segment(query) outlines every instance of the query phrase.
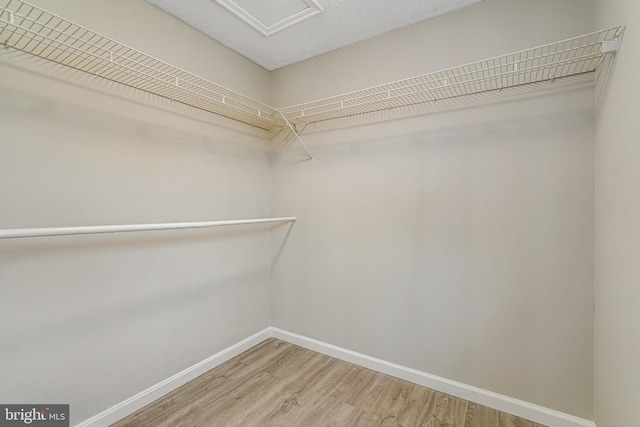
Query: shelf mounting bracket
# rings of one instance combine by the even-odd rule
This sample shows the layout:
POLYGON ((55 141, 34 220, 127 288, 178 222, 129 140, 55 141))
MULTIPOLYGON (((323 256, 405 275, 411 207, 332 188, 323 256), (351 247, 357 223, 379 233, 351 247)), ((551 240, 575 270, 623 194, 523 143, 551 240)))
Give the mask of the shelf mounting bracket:
POLYGON ((607 39, 603 40, 601 46, 602 54, 612 53, 616 53, 619 49, 620 45, 620 41, 619 37, 613 37, 615 38, 607 39))
POLYGON ((309 157, 309 161, 310 159, 313 163, 314 158, 304 143, 295 129, 291 124, 282 111, 278 110, 278 113, 285 122, 288 127, 297 140, 298 142, 305 151, 309 157))

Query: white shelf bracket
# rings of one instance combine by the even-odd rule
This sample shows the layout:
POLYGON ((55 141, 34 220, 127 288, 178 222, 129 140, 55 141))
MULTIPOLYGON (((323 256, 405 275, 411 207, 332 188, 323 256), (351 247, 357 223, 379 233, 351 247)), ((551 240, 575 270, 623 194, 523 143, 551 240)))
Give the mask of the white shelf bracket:
POLYGON ((601 45, 602 53, 602 54, 615 53, 619 50, 620 44, 620 39, 617 37, 613 37, 615 38, 603 40, 601 45))
POLYGON ((305 151, 309 157, 309 161, 310 159, 313 163, 314 158, 298 134, 295 129, 291 124, 286 117, 282 112, 283 111, 277 110, 278 113, 282 118, 297 140, 298 142, 305 151))

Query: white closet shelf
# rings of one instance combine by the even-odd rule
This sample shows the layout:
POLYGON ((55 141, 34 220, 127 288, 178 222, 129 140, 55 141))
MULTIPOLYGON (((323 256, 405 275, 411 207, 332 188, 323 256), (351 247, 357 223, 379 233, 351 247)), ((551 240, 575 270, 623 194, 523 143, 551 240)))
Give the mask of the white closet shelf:
POLYGON ((267 130, 280 128, 285 125, 274 108, 167 63, 63 18, 21 0, 0 0, 0 40, 7 49, 14 48, 78 70, 229 118, 267 130))
POLYGON ((616 51, 625 28, 620 26, 497 57, 376 86, 281 109, 291 123, 311 123, 421 104, 434 104, 447 100, 473 99, 482 101, 503 92, 518 93, 548 89, 594 81, 595 74, 605 55, 616 51))
POLYGON ((266 130, 274 130, 290 127, 295 135, 295 125, 311 123, 421 104, 436 107, 450 101, 470 99, 481 101, 502 93, 520 93, 595 81, 595 72, 607 54, 616 51, 625 27, 616 27, 485 60, 413 77, 315 101, 278 109, 197 76, 21 0, 0 0, 0 42, 8 49, 14 48, 88 73, 266 130))

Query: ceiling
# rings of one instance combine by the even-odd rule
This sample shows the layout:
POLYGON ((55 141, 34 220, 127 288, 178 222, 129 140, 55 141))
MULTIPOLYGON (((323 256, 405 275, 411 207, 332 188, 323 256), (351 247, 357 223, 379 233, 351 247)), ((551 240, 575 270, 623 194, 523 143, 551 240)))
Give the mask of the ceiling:
POLYGON ((146 0, 269 70, 273 70, 306 59, 391 31, 476 3, 482 0, 180 0, 146 0))

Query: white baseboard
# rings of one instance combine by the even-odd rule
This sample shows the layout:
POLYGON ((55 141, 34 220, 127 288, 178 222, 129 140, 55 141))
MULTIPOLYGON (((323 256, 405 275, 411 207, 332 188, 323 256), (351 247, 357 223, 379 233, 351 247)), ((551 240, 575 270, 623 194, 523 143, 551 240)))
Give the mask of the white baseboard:
POLYGON ((359 353, 317 340, 272 327, 271 336, 308 349, 401 379, 445 393, 508 413, 551 427, 596 427, 594 422, 543 407, 486 390, 437 376, 359 353))
POLYGON ((166 379, 120 403, 76 425, 75 427, 107 427, 125 417, 210 370, 258 344, 271 336, 271 328, 267 328, 214 355, 166 379))
POLYGON ((493 408, 551 427, 596 427, 594 422, 475 387, 362 354, 330 344, 276 328, 269 327, 214 355, 188 368, 75 426, 76 427, 107 427, 114 423, 210 370, 256 345, 268 338, 272 337, 373 370, 467 400, 493 408))

